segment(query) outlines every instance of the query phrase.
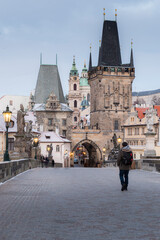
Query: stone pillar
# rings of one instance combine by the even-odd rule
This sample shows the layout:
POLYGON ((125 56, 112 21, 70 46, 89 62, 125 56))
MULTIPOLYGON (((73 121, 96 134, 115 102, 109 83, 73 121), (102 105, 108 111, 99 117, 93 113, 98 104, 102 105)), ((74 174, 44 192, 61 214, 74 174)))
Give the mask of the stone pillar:
POLYGON ((155 145, 155 137, 156 133, 152 132, 147 132, 146 134, 145 132, 146 140, 146 147, 144 153, 144 157, 151 157, 156 156, 155 145))

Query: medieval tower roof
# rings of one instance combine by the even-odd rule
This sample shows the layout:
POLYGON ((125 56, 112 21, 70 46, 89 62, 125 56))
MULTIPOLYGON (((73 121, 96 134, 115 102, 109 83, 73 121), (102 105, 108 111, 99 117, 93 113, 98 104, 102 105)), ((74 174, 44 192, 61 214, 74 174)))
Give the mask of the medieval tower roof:
POLYGON ((39 103, 45 103, 52 92, 55 94, 60 103, 65 103, 65 101, 63 91, 59 74, 57 65, 40 65, 37 82, 36 86, 34 99, 36 104, 39 103))
POLYGON ((119 66, 122 64, 121 60, 121 56, 119 40, 118 32, 117 23, 118 22, 114 21, 105 20, 103 25, 103 29, 101 45, 99 53, 99 66, 119 66))

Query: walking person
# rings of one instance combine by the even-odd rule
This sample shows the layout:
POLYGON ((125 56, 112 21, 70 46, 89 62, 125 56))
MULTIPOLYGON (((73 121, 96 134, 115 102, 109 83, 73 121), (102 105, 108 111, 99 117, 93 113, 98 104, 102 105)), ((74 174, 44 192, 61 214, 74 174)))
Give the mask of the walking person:
POLYGON ((123 142, 122 145, 122 149, 119 151, 117 160, 117 164, 119 167, 119 173, 120 181, 122 186, 121 191, 127 190, 128 184, 128 177, 129 171, 131 167, 131 165, 133 161, 133 155, 132 151, 127 142, 123 142))

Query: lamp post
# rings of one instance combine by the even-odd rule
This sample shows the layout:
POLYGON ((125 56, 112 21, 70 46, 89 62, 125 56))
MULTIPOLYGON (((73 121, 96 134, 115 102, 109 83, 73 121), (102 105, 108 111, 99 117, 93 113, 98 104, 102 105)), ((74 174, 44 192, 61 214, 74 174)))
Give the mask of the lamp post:
POLYGON ((105 158, 106 148, 104 146, 102 150, 103 152, 103 163, 105 163, 105 158))
POLYGON ((8 133, 9 123, 11 119, 11 115, 12 113, 13 112, 9 111, 9 107, 7 105, 6 110, 7 111, 3 111, 4 120, 6 124, 6 150, 4 156, 4 161, 10 161, 8 150, 8 133))
POLYGON ((51 149, 50 146, 51 145, 47 145, 48 158, 49 158, 49 154, 51 149))
POLYGON ((120 144, 122 142, 122 138, 121 140, 120 135, 118 139, 117 137, 117 142, 120 144))
POLYGON ((37 148, 39 141, 37 140, 39 140, 37 136, 35 137, 34 137, 33 141, 33 145, 35 148, 35 159, 37 159, 37 148))

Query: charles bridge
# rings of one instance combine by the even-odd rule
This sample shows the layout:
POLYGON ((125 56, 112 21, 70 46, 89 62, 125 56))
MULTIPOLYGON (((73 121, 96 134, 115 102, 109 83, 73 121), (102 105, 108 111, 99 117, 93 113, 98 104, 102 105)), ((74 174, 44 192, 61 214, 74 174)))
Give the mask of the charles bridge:
MULTIPOLYGON (((134 240, 138 239, 149 240, 159 240, 160 232, 160 211, 159 213, 160 203, 159 199, 160 191, 160 175, 156 172, 137 170, 130 171, 129 178, 129 186, 128 191, 123 192, 120 190, 119 171, 117 167, 89 168, 41 168, 37 160, 25 160, 13 161, 0 164, 1 178, 8 166, 10 167, 10 173, 7 169, 8 174, 16 175, 16 173, 24 172, 6 181, 0 185, 0 240, 70 240, 75 239, 79 240, 83 239, 88 240, 118 240, 116 239, 125 240, 134 240)), ((5 179, 9 178, 6 173, 5 179)))

